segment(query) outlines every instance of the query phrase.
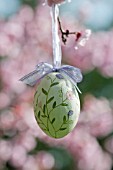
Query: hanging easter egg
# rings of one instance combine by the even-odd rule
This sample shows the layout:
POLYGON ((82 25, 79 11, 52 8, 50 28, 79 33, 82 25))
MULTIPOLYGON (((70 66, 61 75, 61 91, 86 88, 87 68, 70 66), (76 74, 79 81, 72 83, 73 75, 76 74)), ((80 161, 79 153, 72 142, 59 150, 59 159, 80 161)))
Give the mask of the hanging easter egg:
POLYGON ((56 138, 61 138, 65 136, 74 129, 75 126, 78 120, 79 115, 80 111, 80 102, 78 94, 76 88, 70 81, 67 77, 57 72, 54 72, 47 75, 42 79, 41 79, 40 83, 37 88, 34 98, 34 111, 36 120, 39 126, 43 131, 44 132, 51 137, 56 138))
POLYGON ((77 90, 79 91, 78 86, 77 88, 77 83, 80 83, 82 80, 82 75, 80 69, 77 68, 73 66, 67 65, 61 65, 61 57, 62 59, 61 51, 61 47, 58 34, 58 20, 59 12, 58 7, 57 5, 53 5, 51 15, 52 13, 52 24, 53 46, 53 65, 49 64, 45 62, 42 62, 37 65, 36 66, 35 70, 26 75, 19 80, 21 81, 28 85, 33 86, 37 84, 38 84, 38 86, 34 96, 34 112, 36 120, 39 126, 43 131, 45 133, 49 136, 55 138, 61 138, 65 136, 71 132, 74 128, 77 123, 79 117, 80 111, 80 102, 77 90))

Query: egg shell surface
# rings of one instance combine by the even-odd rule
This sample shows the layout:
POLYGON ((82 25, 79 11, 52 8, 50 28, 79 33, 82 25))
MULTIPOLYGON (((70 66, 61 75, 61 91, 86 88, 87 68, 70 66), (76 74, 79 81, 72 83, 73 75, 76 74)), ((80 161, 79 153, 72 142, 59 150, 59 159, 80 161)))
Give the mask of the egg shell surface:
POLYGON ((78 94, 76 88, 71 82, 68 77, 61 74, 57 72, 53 72, 44 77, 40 82, 35 93, 34 98, 34 112, 36 120, 39 126, 43 131, 44 132, 51 137, 56 138, 61 138, 65 136, 74 129, 75 126, 78 120, 80 112, 80 102, 78 94))

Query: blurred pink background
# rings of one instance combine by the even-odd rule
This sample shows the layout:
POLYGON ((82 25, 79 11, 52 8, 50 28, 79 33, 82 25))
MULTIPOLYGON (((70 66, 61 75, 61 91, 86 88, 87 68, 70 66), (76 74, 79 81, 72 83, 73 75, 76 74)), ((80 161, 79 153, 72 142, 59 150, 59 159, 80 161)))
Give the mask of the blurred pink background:
MULTIPOLYGON (((83 20, 83 16, 88 18, 87 12, 81 3, 81 8, 75 6, 75 12, 77 9, 79 13, 78 17, 71 14, 65 13, 66 7, 67 4, 62 5, 61 10, 64 13, 61 13, 62 24, 65 29, 75 30, 85 30, 86 27, 92 29, 92 34, 89 40, 84 47, 81 47, 77 50, 74 49, 75 44, 75 40, 73 36, 69 38, 66 47, 62 42, 63 59, 62 63, 76 66, 80 68, 84 75, 84 80, 78 85, 82 92, 80 95, 81 103, 81 112, 78 124, 74 130, 67 136, 61 139, 53 139, 45 135, 39 128, 34 117, 33 108, 33 100, 35 88, 31 88, 18 81, 22 76, 32 71, 37 63, 44 61, 52 64, 52 45, 50 8, 47 6, 43 6, 41 2, 36 3, 35 8, 33 8, 34 0, 31 4, 23 1, 18 6, 15 11, 7 15, 0 9, 0 36, 0 170, 113 170, 113 38, 113 20, 107 28, 102 27, 95 30, 93 26, 85 24, 83 20)), ((72 7, 68 8, 73 11, 72 7)), ((0 2, 2 5, 2 0, 0 2)), ((88 6, 88 8, 93 9, 88 6)))

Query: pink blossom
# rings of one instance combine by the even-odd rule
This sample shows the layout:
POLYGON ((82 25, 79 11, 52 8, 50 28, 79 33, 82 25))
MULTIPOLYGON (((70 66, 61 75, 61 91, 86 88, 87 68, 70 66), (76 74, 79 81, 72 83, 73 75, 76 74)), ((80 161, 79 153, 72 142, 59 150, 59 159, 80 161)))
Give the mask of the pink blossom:
POLYGON ((101 136, 105 136, 113 131, 113 112, 111 108, 110 109, 110 104, 108 100, 104 98, 98 99, 94 98, 96 97, 91 96, 87 96, 85 99, 85 101, 82 114, 81 115, 79 121, 82 122, 83 122, 89 127, 90 131, 91 134, 97 137, 101 136))
POLYGON ((113 66, 113 61, 112 52, 113 54, 112 41, 113 41, 111 38, 113 35, 113 30, 109 31, 107 33, 103 31, 95 33, 93 33, 89 40, 86 44, 85 47, 81 47, 79 46, 78 50, 74 50, 75 45, 75 41, 71 38, 68 42, 68 47, 67 45, 65 49, 63 46, 63 55, 66 57, 62 59, 66 62, 71 65, 74 63, 80 68, 85 71, 91 70, 96 67, 99 69, 102 74, 108 76, 108 77, 112 77, 113 75, 113 69, 112 64, 113 66))
POLYGON ((45 151, 40 151, 37 156, 37 158, 36 158, 39 165, 40 169, 53 169, 55 165, 55 160, 52 154, 45 151))
POLYGON ((113 154, 113 136, 109 137, 105 140, 104 145, 105 149, 110 153, 113 154))
POLYGON ((80 46, 85 46, 86 43, 89 39, 91 35, 91 30, 89 29, 84 30, 86 31, 79 33, 81 34, 77 34, 80 36, 76 39, 75 47, 76 51, 79 47, 80 46))
POLYGON ((66 94, 67 99, 69 100, 73 100, 74 99, 74 95, 72 91, 68 91, 66 94))
POLYGON ((58 139, 57 141, 54 139, 48 138, 47 136, 45 137, 43 136, 42 138, 47 141, 49 145, 50 144, 54 146, 62 146, 68 149, 68 150, 72 155, 76 163, 75 164, 75 169, 80 170, 91 170, 91 169, 95 170, 99 169, 98 170, 104 169, 102 170, 111 169, 112 165, 112 159, 110 155, 106 152, 104 152, 94 136, 91 135, 88 131, 88 129, 86 125, 82 124, 78 124, 74 131, 67 136, 61 139, 58 139), (102 163, 103 160, 103 165, 102 163))

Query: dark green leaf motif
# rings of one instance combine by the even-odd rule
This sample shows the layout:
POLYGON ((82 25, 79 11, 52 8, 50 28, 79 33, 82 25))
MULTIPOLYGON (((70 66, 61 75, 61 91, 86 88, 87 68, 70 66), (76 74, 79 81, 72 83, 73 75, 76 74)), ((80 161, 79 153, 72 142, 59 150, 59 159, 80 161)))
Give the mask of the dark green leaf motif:
POLYGON ((56 100, 53 104, 53 108, 57 107, 56 106, 56 100))
POLYGON ((47 129, 43 128, 42 129, 43 131, 47 131, 47 129))
POLYGON ((42 92, 46 95, 48 94, 46 90, 42 88, 42 92))
POLYGON ((54 96, 50 98, 47 102, 47 104, 51 102, 54 98, 54 96))
POLYGON ((63 103, 60 105, 64 106, 68 106, 68 104, 67 103, 63 103))
MULTIPOLYGON (((37 104, 39 105, 40 110, 37 115, 38 120, 37 121, 42 130, 46 132, 51 136, 55 138, 56 138, 61 134, 57 134, 57 133, 62 131, 61 135, 61 137, 64 130, 64 132, 68 132, 67 129, 69 127, 65 127, 68 126, 69 119, 68 115, 64 114, 62 116, 62 121, 61 125, 57 130, 57 123, 58 123, 55 116, 53 117, 54 109, 62 107, 67 107, 68 105, 67 100, 69 100, 65 97, 64 99, 64 96, 63 91, 61 86, 58 92, 58 96, 60 95, 61 98, 58 104, 56 100, 55 102, 55 97, 52 90, 53 88, 57 87, 57 84, 59 87, 59 82, 55 79, 63 79, 65 78, 61 75, 59 74, 55 76, 58 77, 53 79, 50 77, 48 77, 46 78, 51 80, 49 82, 50 84, 47 90, 44 86, 44 88, 41 88, 42 94, 45 99, 45 103, 41 103, 37 104), (52 94, 53 96, 50 95, 52 94), (51 129, 52 127, 52 131, 51 129)), ((35 101, 35 103, 38 103, 38 101, 35 101)), ((37 110, 38 106, 37 106, 35 106, 37 110)), ((41 94, 40 92, 39 97, 41 94)), ((70 111, 69 114, 71 114, 70 111)), ((37 97, 38 99, 38 94, 37 97)))
POLYGON ((64 124, 66 121, 66 116, 64 115, 63 120, 64 124))
POLYGON ((40 115, 44 118, 48 117, 45 115, 44 115, 40 115))
POLYGON ((51 85, 50 87, 54 86, 59 84, 59 82, 56 82, 52 84, 51 85))
POLYGON ((51 123, 53 124, 55 120, 55 119, 54 117, 51 123))
POLYGON ((45 114, 46 105, 45 107, 45 103, 43 107, 43 111, 45 114))
POLYGON ((40 110, 38 113, 38 117, 40 120, 40 110))
POLYGON ((66 128, 60 128, 61 131, 66 130, 66 128))

